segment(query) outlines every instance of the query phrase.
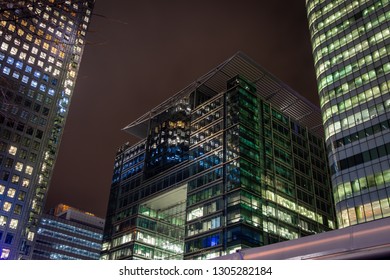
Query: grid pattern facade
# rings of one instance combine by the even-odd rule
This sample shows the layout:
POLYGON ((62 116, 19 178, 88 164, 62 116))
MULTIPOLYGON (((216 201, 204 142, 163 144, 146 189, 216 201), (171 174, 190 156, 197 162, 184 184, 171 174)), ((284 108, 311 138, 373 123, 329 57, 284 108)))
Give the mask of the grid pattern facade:
POLYGON ((390 194, 390 133, 389 128, 390 106, 389 87, 390 63, 389 59, 390 45, 390 4, 388 0, 338 0, 334 1, 322 0, 308 0, 306 2, 312 45, 326 140, 338 224, 340 228, 390 216, 389 198, 390 194))
POLYGON ((56 215, 46 214, 42 214, 37 232, 37 239, 33 251, 32 260, 96 260, 100 258, 100 253, 102 246, 102 241, 104 220, 83 212, 71 209, 67 212, 62 212, 56 215))
POLYGON ((35 238, 39 216, 43 209, 48 187, 56 157, 78 71, 85 42, 85 38, 94 0, 71 1, 40 0, 42 1, 19 1, 0 3, 0 158, 0 259, 27 259, 31 257, 31 247, 35 238))
POLYGON ((335 227, 331 194, 328 184, 327 164, 323 140, 319 138, 261 98, 256 92, 256 86, 238 76, 226 82, 228 89, 221 93, 213 92, 210 88, 201 86, 174 103, 171 108, 149 120, 149 130, 147 138, 135 145, 122 147, 116 157, 103 241, 102 259, 207 259, 234 252, 238 249, 260 246, 329 230, 335 227), (159 165, 150 165, 160 161, 173 163, 165 170, 159 165))

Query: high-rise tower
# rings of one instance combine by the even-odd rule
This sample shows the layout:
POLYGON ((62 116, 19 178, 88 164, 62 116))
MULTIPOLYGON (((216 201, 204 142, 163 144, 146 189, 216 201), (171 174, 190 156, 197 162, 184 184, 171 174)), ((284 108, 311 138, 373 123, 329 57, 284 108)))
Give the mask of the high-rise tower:
POLYGON ((334 196, 339 227, 344 227, 390 216, 389 198, 390 194, 390 79, 390 0, 307 0, 306 4, 321 106, 334 196))
POLYGON ((335 227, 324 143, 321 137, 322 133, 321 118, 319 109, 293 91, 242 53, 238 53, 125 128, 126 131, 141 138, 137 144, 124 146, 117 153, 104 233, 102 259, 200 259, 217 257, 244 248, 260 246, 329 230, 335 227))
POLYGON ((0 259, 29 259, 31 255, 31 247, 34 241, 39 217, 43 209, 50 180, 57 154, 83 51, 87 28, 90 21, 94 0, 27 0, 25 1, 1 1, 0 6, 0 99, 1 103, 0 114, 0 259))

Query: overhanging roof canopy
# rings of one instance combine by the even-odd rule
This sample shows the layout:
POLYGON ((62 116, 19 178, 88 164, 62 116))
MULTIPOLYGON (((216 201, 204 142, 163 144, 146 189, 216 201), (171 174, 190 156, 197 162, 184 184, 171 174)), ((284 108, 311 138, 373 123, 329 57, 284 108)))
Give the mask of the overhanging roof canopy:
POLYGON ((237 52, 236 54, 174 95, 122 129, 135 136, 142 138, 147 137, 148 120, 161 113, 185 96, 189 95, 202 85, 206 86, 218 93, 226 91, 226 81, 238 75, 242 76, 256 86, 257 92, 262 98, 270 103, 276 108, 302 125, 308 128, 319 137, 323 137, 323 130, 321 112, 319 108, 268 72, 245 54, 241 52, 237 52))

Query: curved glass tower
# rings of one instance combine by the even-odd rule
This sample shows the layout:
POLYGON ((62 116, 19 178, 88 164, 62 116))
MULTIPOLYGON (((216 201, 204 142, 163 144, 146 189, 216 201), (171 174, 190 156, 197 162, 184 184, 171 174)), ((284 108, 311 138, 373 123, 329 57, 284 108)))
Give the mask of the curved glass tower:
POLYGON ((341 228, 390 216, 389 200, 390 192, 390 119, 390 97, 389 90, 390 64, 389 60, 390 42, 390 0, 377 1, 369 0, 307 0, 306 3, 317 79, 329 161, 338 222, 341 228))

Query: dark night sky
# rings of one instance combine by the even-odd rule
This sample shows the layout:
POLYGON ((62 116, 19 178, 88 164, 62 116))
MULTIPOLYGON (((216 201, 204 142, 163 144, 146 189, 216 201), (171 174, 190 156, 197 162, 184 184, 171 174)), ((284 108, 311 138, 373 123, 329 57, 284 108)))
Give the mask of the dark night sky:
POLYGON ((89 43, 85 48, 78 79, 64 133, 49 192, 46 209, 54 206, 59 203, 66 203, 77 208, 94 213, 104 218, 107 205, 114 160, 117 148, 126 142, 135 143, 136 139, 121 129, 216 66, 241 50, 292 88, 317 105, 318 101, 304 0, 284 1, 249 0, 234 1, 226 0, 144 0, 140 1, 118 0, 96 0, 94 13, 102 15, 93 17, 87 37, 89 43))

